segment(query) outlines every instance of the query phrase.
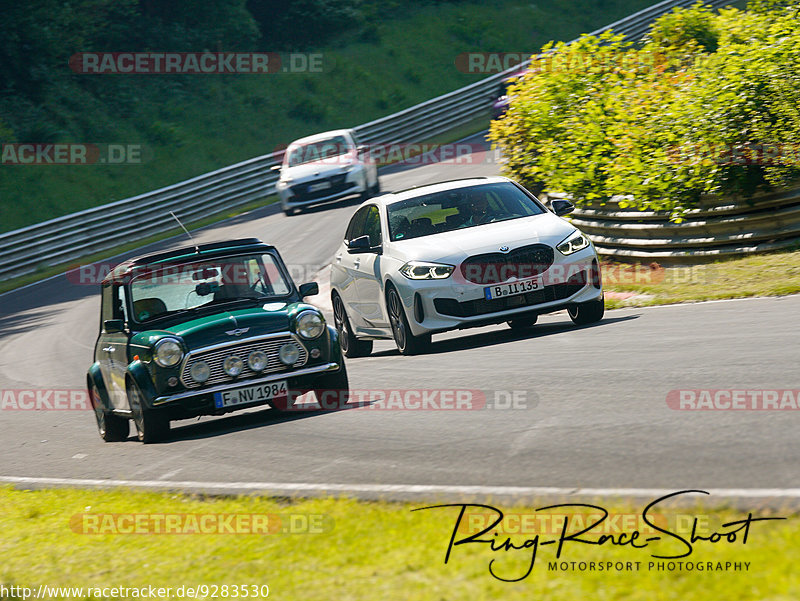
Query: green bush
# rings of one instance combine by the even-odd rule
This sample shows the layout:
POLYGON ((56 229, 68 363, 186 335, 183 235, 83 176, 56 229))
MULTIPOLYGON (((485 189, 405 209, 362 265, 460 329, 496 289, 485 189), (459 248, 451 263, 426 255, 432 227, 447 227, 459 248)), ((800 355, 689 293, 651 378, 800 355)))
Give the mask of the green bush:
POLYGON ((659 19, 649 39, 639 48, 607 33, 598 38, 586 36, 574 45, 546 45, 547 57, 511 88, 512 102, 505 116, 491 123, 490 137, 507 156, 506 172, 530 186, 572 194, 579 203, 604 202, 614 196, 624 195, 623 206, 672 212, 676 219, 706 194, 752 195, 755 191, 783 186, 800 176, 797 140, 800 129, 800 22, 793 11, 746 12, 727 8, 717 14, 699 4, 691 9, 675 11, 659 19))

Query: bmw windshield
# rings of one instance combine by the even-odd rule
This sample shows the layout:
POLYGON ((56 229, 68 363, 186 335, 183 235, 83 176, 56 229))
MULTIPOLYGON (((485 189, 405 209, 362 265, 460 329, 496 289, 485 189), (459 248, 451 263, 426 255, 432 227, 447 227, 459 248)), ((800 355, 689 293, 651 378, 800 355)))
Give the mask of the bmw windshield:
POLYGON ((509 182, 498 182, 465 187, 424 195, 391 204, 387 206, 390 238, 393 241, 404 240, 502 221, 541 214, 546 211, 535 201, 517 186, 509 182))

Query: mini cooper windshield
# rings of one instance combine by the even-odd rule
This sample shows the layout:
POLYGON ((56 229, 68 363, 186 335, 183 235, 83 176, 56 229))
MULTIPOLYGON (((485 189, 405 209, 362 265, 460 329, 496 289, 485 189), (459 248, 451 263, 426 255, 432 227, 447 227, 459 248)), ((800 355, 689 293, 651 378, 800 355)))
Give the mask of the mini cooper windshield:
POLYGON ((391 241, 405 240, 495 222, 531 216, 545 213, 544 209, 517 186, 508 182, 500 182, 466 187, 420 196, 390 204, 387 208, 391 241))
POLYGON ((242 301, 259 301, 282 298, 291 294, 291 286, 274 257, 269 253, 227 257, 192 263, 150 266, 145 265, 132 278, 129 285, 132 313, 136 322, 143 323, 153 321, 189 311, 196 311, 242 301))

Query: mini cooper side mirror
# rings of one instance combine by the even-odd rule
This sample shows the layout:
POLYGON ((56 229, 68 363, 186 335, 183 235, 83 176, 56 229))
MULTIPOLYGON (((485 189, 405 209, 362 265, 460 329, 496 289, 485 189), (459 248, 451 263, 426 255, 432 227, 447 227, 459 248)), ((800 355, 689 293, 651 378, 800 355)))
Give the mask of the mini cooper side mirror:
POLYGON ((104 332, 109 333, 119 333, 124 331, 124 321, 119 319, 112 319, 110 320, 104 320, 103 325, 104 332))
POLYGON ((349 241, 347 242, 348 252, 351 254, 359 253, 370 252, 371 248, 370 239, 368 235, 365 235, 349 241))
POLYGON ((556 215, 561 216, 569 214, 574 211, 574 205, 570 201, 562 199, 555 199, 551 201, 551 207, 553 211, 556 215))
POLYGON ((302 298, 306 298, 305 297, 319 294, 319 286, 317 282, 311 282, 300 285, 299 289, 299 293, 302 298))

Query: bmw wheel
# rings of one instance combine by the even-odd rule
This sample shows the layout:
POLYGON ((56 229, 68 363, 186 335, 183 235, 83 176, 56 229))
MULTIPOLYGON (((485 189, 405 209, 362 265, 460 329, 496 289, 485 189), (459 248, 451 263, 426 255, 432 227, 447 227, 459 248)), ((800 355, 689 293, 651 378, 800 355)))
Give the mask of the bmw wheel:
POLYGON ((390 287, 387 294, 387 307, 394 340, 399 351, 404 355, 414 355, 423 353, 430 349, 432 334, 416 336, 411 332, 407 318, 404 311, 400 297, 395 288, 390 287))
POLYGON ((361 340, 357 339, 352 330, 343 302, 338 294, 333 294, 333 303, 334 321, 342 350, 346 357, 351 358, 367 356, 371 354, 373 347, 373 340, 361 340))
POLYGON ((600 299, 583 303, 579 303, 568 308, 568 313, 573 322, 577 325, 585 325, 597 322, 601 320, 604 314, 604 299, 602 296, 600 299))

